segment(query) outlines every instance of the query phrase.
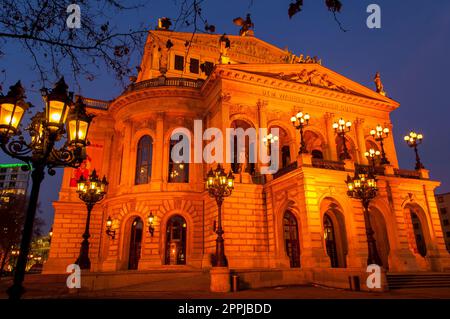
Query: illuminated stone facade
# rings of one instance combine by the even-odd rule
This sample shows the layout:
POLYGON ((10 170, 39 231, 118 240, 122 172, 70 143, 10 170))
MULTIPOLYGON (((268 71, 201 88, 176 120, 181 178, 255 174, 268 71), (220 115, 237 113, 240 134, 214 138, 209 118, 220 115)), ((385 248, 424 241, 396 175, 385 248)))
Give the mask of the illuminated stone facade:
MULTIPOLYGON (((91 224, 90 255, 93 271, 141 270, 170 267, 209 268, 215 247, 214 223, 217 216, 217 206, 204 189, 204 178, 211 165, 192 163, 182 169, 169 161, 170 135, 176 127, 186 127, 193 132, 195 119, 203 120, 203 128, 216 127, 224 130, 230 127, 279 128, 281 162, 284 166, 276 175, 261 177, 251 169, 236 175, 236 186, 232 196, 225 200, 223 218, 225 250, 230 269, 280 269, 298 273, 300 278, 319 278, 321 282, 347 282, 349 273, 365 271, 368 251, 361 202, 348 198, 344 181, 357 165, 367 165, 366 148, 379 148, 369 132, 379 124, 392 128, 389 114, 398 107, 398 103, 331 70, 312 60, 307 63, 292 63, 289 53, 251 36, 228 36, 229 49, 218 35, 196 34, 190 47, 185 45, 193 34, 164 31, 151 31, 148 39, 139 75, 124 93, 109 103, 86 99, 96 117, 90 130, 89 165, 84 173, 94 168, 110 180, 108 196, 94 208, 91 224), (354 122, 346 142, 353 160, 337 161, 343 144, 335 135, 332 124, 341 117, 354 122), (297 157, 300 138, 289 119, 300 110, 310 113, 311 119, 304 136, 309 154, 297 157), (113 219, 114 239, 107 236, 105 223, 109 216, 113 219), (154 235, 149 235, 147 218, 151 211, 154 215, 154 235)), ((386 154, 391 163, 379 169, 378 183, 379 194, 370 207, 379 253, 388 272, 424 271, 442 271, 450 268, 450 260, 443 238, 434 193, 439 182, 429 180, 427 171, 405 171, 399 169, 393 138, 391 134, 385 142, 386 154)), ((50 257, 44 268, 45 273, 61 273, 77 259, 87 211, 73 188, 76 175, 72 169, 66 169, 58 201, 54 203, 55 211, 50 257)))

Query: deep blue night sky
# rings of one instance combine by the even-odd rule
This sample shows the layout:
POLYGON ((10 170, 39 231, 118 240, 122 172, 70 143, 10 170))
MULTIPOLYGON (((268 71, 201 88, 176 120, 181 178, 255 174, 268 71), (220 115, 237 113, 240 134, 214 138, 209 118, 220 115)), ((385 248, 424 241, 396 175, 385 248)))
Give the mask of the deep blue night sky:
MULTIPOLYGON (((205 0, 203 7, 203 13, 211 24, 215 24, 217 33, 237 34, 238 28, 232 24, 232 19, 250 12, 255 25, 255 36, 282 48, 287 47, 297 55, 301 53, 322 58, 325 66, 369 87, 374 88, 372 80, 375 72, 380 70, 386 91, 390 97, 402 104, 393 114, 394 134, 400 165, 404 169, 414 169, 414 155, 401 138, 412 129, 422 132, 425 138, 420 150, 425 166, 430 169, 432 178, 443 181, 437 192, 450 192, 450 136, 449 132, 450 106, 448 95, 450 88, 450 2, 446 0, 425 1, 421 0, 357 0, 342 0, 344 6, 339 18, 348 32, 342 32, 324 5, 325 1, 305 0, 304 10, 289 21, 286 8, 291 1, 259 0, 229 0, 225 1, 205 0), (382 28, 370 30, 366 25, 366 7, 373 2, 382 7, 382 28)), ((20 44, 11 43, 1 49, 7 54, 0 59, 0 69, 6 69, 5 88, 20 79, 27 89, 31 89, 31 82, 38 80, 38 74, 31 69, 30 57, 24 56, 20 44)), ((142 22, 154 28, 158 17, 166 16, 175 18, 179 11, 174 1, 160 0, 151 0, 143 9, 118 16, 111 12, 111 24, 116 24, 125 30, 142 22)), ((112 76, 105 71, 92 82, 81 82, 81 95, 106 100, 116 97, 123 89, 112 76)), ((59 170, 55 177, 46 176, 40 198, 44 218, 47 223, 46 229, 51 227, 53 216, 52 201, 57 199, 63 170, 59 170)), ((28 90, 28 97, 33 104, 42 106, 38 91, 28 90)), ((12 162, 5 155, 0 154, 0 162, 12 162)), ((69 86, 74 85, 67 76, 69 86)))

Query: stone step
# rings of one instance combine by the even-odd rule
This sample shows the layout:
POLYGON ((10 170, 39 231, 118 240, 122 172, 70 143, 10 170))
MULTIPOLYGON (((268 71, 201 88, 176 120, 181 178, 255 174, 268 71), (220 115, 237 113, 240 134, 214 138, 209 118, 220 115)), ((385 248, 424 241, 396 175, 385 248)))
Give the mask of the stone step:
POLYGON ((450 273, 408 273, 404 274, 398 273, 400 274, 387 274, 387 277, 389 289, 415 288, 422 288, 445 287, 450 287, 450 273))

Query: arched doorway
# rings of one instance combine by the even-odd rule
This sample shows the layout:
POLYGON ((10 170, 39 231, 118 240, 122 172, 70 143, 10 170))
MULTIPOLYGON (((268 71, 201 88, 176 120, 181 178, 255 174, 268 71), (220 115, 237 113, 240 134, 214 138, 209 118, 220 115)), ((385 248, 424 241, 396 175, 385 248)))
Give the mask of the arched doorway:
POLYGON ((323 216, 322 220, 323 224, 323 229, 324 245, 325 251, 330 260, 330 268, 345 268, 347 264, 348 245, 345 224, 345 219, 341 205, 333 198, 327 197, 321 203, 320 208, 321 214, 323 211, 323 216))
POLYGON ((421 222, 419 218, 415 212, 411 210, 410 215, 411 213, 411 220, 413 228, 414 236, 417 249, 417 252, 424 258, 427 254, 427 249, 425 239, 421 222))
POLYGON ((290 262, 290 268, 300 268, 300 249, 298 231, 298 225, 297 221, 295 217, 291 212, 287 211, 284 215, 283 220, 283 230, 285 245, 286 252, 289 258, 290 262))
POLYGON ((382 214, 379 210, 372 207, 369 214, 370 218, 371 225, 374 232, 374 236, 376 243, 377 251, 382 263, 381 267, 382 266, 387 270, 389 269, 389 265, 388 260, 390 252, 390 247, 387 229, 386 225, 385 220, 382 214))
POLYGON ((344 157, 345 152, 344 151, 346 146, 349 156, 350 154, 350 159, 356 161, 355 150, 355 146, 353 142, 353 141, 348 138, 345 138, 345 148, 344 146, 344 142, 342 137, 341 136, 337 136, 335 140, 336 144, 336 148, 338 159, 340 161, 344 160, 345 155, 344 157))
POLYGON ((186 264, 186 252, 187 230, 187 225, 186 221, 182 216, 178 215, 174 215, 168 220, 166 230, 165 265, 179 265, 186 264))
POLYGON ((129 252, 128 267, 129 270, 134 270, 138 269, 138 265, 141 253, 141 247, 143 232, 143 223, 141 217, 136 217, 133 221, 131 225, 130 240, 129 252))
POLYGON ((325 213, 323 222, 324 228, 324 236, 327 255, 330 257, 331 267, 333 268, 337 268, 339 267, 339 263, 337 251, 336 246, 336 235, 333 222, 329 215, 325 213))
POLYGON ((312 156, 313 158, 318 159, 324 159, 324 145, 325 143, 322 137, 318 134, 317 133, 310 130, 306 130, 304 134, 304 140, 308 151, 312 156))
MULTIPOLYGON (((230 147, 232 151, 231 166, 232 171, 236 174, 244 173, 248 173, 254 176, 256 167, 254 163, 250 163, 251 161, 250 151, 255 149, 256 144, 255 143, 256 139, 251 139, 249 135, 245 135, 245 141, 240 141, 245 145, 238 145, 238 135, 233 135, 233 139, 231 143, 230 147)), ((254 128, 252 124, 244 120, 237 119, 232 122, 230 126, 235 130, 242 129, 244 133, 250 128, 254 128)))

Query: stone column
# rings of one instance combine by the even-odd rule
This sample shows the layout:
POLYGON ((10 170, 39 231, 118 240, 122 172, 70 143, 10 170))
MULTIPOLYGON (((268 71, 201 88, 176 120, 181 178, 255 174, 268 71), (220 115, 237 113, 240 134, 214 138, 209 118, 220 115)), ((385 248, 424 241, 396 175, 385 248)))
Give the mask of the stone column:
POLYGON ((156 137, 154 143, 154 147, 152 167, 152 184, 151 182, 152 189, 159 190, 161 189, 163 180, 162 180, 164 152, 164 112, 158 112, 156 119, 156 137))
POLYGON ((363 125, 365 120, 361 118, 357 118, 354 123, 355 123, 355 127, 357 144, 358 149, 357 152, 359 160, 360 163, 366 165, 368 164, 368 160, 365 156, 364 154, 366 151, 365 141, 364 134, 364 129, 363 125))
MULTIPOLYGON (((258 114, 258 122, 259 128, 266 128, 267 130, 267 134, 269 134, 268 126, 267 111, 268 102, 264 100, 258 100, 257 104, 258 114)), ((268 163, 266 164, 261 163, 259 159, 259 153, 258 156, 258 161, 256 164, 256 172, 259 173, 261 169, 262 166, 268 166, 268 163)), ((259 130, 258 133, 257 140, 258 146, 257 151, 260 152, 259 147, 261 145, 263 145, 258 142, 265 136, 259 136, 259 130)), ((272 177, 271 174, 270 177, 272 177)))
POLYGON ((131 152, 132 132, 133 126, 132 121, 128 120, 124 122, 124 127, 123 152, 122 164, 121 175, 122 173, 121 180, 121 186, 130 187, 131 177, 134 172, 131 172, 130 169, 132 163, 132 159, 130 157, 131 152))
POLYGON ((327 136, 326 134, 327 142, 327 151, 329 159, 334 161, 338 161, 336 146, 335 139, 335 135, 334 131, 332 127, 334 115, 333 113, 328 113, 327 111, 324 116, 325 121, 325 125, 327 136))
POLYGON ((227 153, 226 151, 227 149, 228 137, 226 133, 226 129, 229 128, 230 115, 229 112, 229 106, 228 102, 230 98, 228 95, 222 93, 222 97, 221 97, 217 106, 218 107, 220 108, 221 120, 221 124, 223 136, 223 165, 224 169, 228 172, 231 168, 231 164, 227 162, 227 156, 226 158, 227 153))

